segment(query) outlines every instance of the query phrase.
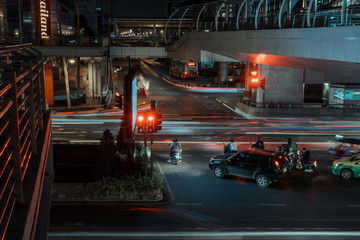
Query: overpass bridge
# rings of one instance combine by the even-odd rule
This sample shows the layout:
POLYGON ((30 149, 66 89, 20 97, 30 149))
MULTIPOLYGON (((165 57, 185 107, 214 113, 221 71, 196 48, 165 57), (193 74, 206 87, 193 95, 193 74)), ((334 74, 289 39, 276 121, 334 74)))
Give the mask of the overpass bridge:
MULTIPOLYGON (((120 39, 111 39, 108 46, 87 48, 77 47, 38 47, 44 56, 79 56, 102 59, 123 58, 129 56, 133 58, 180 58, 198 61, 215 61, 220 62, 220 69, 225 69, 228 62, 246 62, 246 87, 244 103, 250 106, 267 107, 284 105, 293 107, 297 105, 301 107, 305 103, 311 103, 318 108, 331 106, 336 107, 357 106, 360 89, 356 84, 359 80, 358 73, 360 69, 360 38, 359 34, 360 14, 360 8, 358 3, 344 0, 328 1, 316 1, 284 0, 280 1, 268 0, 243 1, 226 0, 209 2, 201 1, 187 2, 180 4, 166 21, 161 21, 163 31, 163 47, 136 46, 137 40, 132 39, 133 45, 129 45, 129 40, 122 44, 120 39), (254 66, 259 72, 259 76, 265 83, 262 89, 263 93, 259 93, 250 85, 248 74, 254 66)), ((113 25, 120 29, 130 25, 131 21, 124 25, 123 20, 119 19, 113 25)), ((137 43, 144 44, 144 38, 140 36, 137 43)), ((153 26, 144 22, 143 26, 153 26)), ((154 36, 158 42, 159 35, 154 36)), ((157 24, 153 23, 154 31, 157 24)), ((137 20, 145 22, 148 20, 137 20)))

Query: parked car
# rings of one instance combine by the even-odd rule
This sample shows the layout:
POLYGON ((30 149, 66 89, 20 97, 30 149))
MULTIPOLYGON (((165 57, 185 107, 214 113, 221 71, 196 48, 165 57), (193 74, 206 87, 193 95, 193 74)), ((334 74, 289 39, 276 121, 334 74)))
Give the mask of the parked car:
POLYGON ((336 175, 338 175, 345 179, 360 178, 360 154, 358 154, 348 157, 344 157, 340 159, 333 161, 332 169, 332 173, 336 175))
POLYGON ((279 152, 255 149, 247 149, 243 151, 231 154, 224 154, 215 156, 210 159, 209 166, 214 172, 215 176, 219 178, 222 178, 227 175, 238 176, 253 179, 255 179, 258 186, 264 188, 268 187, 273 181, 277 181, 285 177, 290 173, 288 160, 285 155, 279 152))

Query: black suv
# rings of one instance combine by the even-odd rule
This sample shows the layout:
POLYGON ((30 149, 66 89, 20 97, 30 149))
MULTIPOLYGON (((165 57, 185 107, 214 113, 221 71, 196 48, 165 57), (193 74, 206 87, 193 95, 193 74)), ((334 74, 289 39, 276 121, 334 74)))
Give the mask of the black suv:
POLYGON ((214 172, 215 176, 222 179, 226 175, 231 175, 254 179, 259 187, 266 188, 272 181, 276 181, 288 175, 289 171, 288 166, 289 166, 287 158, 282 153, 278 152, 255 149, 248 149, 243 151, 230 154, 224 154, 215 156, 210 159, 209 166, 214 172))

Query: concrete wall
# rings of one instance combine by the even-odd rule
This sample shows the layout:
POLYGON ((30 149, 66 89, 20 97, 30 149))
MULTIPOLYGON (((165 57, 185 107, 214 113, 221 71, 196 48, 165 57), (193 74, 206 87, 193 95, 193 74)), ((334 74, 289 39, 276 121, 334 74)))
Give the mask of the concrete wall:
POLYGON ((344 71, 343 73, 341 68, 337 68, 337 72, 323 72, 307 70, 305 72, 305 78, 304 82, 306 83, 313 84, 332 83, 341 84, 347 84, 360 83, 360 74, 354 74, 350 75, 345 72, 344 71))
MULTIPOLYGON (((37 49, 41 52, 43 56, 74 57, 95 57, 106 56, 108 49, 108 47, 65 47, 67 46, 61 47, 50 47, 38 46, 37 49)), ((166 58, 167 54, 164 47, 110 47, 110 57, 119 57, 121 58, 129 56, 135 58, 166 58)))
POLYGON ((128 56, 138 58, 163 58, 167 56, 167 54, 165 50, 165 48, 161 47, 110 47, 110 56, 113 57, 126 57, 128 56))
POLYGON ((296 69, 280 67, 264 65, 259 65, 260 73, 260 79, 265 78, 265 90, 264 103, 267 104, 302 104, 302 93, 303 89, 301 77, 301 69, 296 69))

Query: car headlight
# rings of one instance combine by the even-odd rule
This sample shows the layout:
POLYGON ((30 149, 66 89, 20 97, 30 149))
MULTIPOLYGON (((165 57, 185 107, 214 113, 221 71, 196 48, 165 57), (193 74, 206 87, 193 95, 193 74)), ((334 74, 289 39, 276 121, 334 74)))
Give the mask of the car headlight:
POLYGON ((341 166, 344 164, 336 163, 332 166, 336 167, 341 166))

